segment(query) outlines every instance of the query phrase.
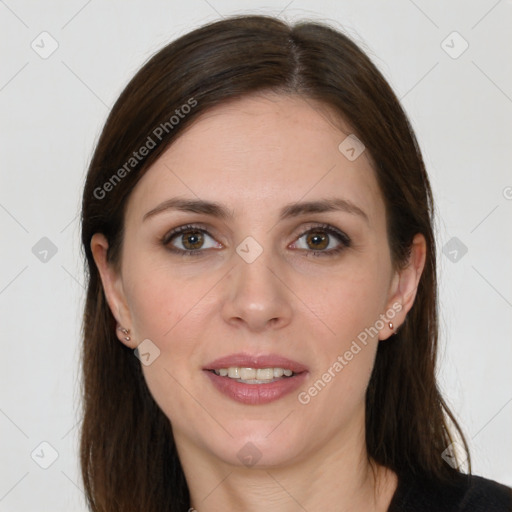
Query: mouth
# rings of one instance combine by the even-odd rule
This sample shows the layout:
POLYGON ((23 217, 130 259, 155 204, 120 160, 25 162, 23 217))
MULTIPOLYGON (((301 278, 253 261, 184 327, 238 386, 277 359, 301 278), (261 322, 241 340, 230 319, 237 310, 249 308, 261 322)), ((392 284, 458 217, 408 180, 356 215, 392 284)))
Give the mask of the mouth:
POLYGON ((215 360, 203 369, 210 381, 219 392, 233 400, 246 404, 253 405, 268 403, 282 398, 300 386, 308 373, 308 368, 299 363, 283 357, 274 355, 254 356, 243 354, 234 354, 234 355, 215 360))
POLYGON ((239 367, 230 367, 211 370, 213 372, 218 376, 230 378, 238 382, 249 384, 263 384, 277 381, 278 380, 292 377, 298 374, 292 371, 292 370, 279 367, 259 368, 239 367))

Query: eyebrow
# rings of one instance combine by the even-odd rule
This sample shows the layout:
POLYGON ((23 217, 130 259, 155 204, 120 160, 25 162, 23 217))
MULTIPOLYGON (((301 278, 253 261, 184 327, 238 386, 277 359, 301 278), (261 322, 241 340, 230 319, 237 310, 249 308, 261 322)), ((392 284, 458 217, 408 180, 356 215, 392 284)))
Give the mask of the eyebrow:
MULTIPOLYGON (((279 216, 279 220, 283 220, 308 214, 340 211, 359 216, 369 223, 368 215, 360 208, 349 200, 338 198, 327 198, 321 200, 292 203, 285 206, 281 209, 279 216)), ((233 211, 216 202, 197 199, 185 199, 176 197, 165 201, 146 213, 143 217, 143 221, 165 211, 173 210, 209 215, 224 220, 230 219, 234 217, 233 211)))

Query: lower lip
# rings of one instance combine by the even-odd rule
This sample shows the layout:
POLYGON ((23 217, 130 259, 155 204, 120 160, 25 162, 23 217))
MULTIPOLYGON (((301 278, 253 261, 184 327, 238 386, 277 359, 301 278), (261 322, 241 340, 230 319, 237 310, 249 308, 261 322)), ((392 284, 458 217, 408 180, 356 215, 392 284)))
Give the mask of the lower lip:
POLYGON ((294 391, 302 384, 305 379, 307 372, 303 372, 290 377, 280 379, 276 381, 262 384, 249 384, 237 382, 235 379, 220 376, 211 371, 204 370, 215 387, 222 393, 228 397, 238 402, 251 405, 256 405, 269 403, 277 400, 294 391))

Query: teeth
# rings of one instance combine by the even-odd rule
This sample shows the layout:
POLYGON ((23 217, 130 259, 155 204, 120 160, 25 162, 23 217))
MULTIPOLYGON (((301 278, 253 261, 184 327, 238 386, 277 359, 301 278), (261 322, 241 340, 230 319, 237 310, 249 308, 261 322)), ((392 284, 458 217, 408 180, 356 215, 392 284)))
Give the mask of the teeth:
POLYGON ((274 377, 274 370, 271 368, 266 368, 264 369, 257 369, 256 372, 256 379, 261 380, 272 380, 274 377))
POLYGON ((243 380, 251 380, 256 379, 257 371, 256 369, 250 368, 241 368, 239 374, 240 372, 240 379, 243 380))
POLYGON ((215 373, 223 377, 227 377, 238 380, 240 382, 255 384, 272 382, 283 377, 291 377, 293 374, 292 370, 280 368, 257 368, 259 369, 242 367, 228 367, 230 368, 225 368, 214 370, 215 373))
POLYGON ((230 367, 228 370, 228 377, 230 378, 239 379, 240 377, 240 368, 236 367, 230 367))

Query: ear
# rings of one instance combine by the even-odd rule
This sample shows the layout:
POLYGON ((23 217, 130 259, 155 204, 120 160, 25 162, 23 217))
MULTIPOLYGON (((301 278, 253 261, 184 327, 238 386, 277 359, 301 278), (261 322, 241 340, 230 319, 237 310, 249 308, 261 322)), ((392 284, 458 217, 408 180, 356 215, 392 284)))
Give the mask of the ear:
MULTIPOLYGON (((131 329, 132 324, 129 310, 123 288, 122 279, 120 273, 115 270, 112 264, 107 261, 108 242, 105 236, 100 233, 95 233, 91 240, 91 249, 94 260, 99 272, 107 302, 113 315, 117 322, 122 328, 131 329)), ((131 348, 135 348, 133 337, 129 341, 125 340, 126 335, 116 328, 116 333, 120 341, 131 348)))
POLYGON ((404 322, 407 314, 413 306, 417 291, 419 282, 425 265, 426 257, 426 242, 423 234, 416 234, 412 243, 410 255, 406 266, 395 272, 390 289, 390 297, 388 301, 386 311, 381 317, 384 321, 385 325, 379 332, 379 340, 384 340, 389 338, 404 322), (393 326, 392 329, 389 324, 391 322, 393 326))

